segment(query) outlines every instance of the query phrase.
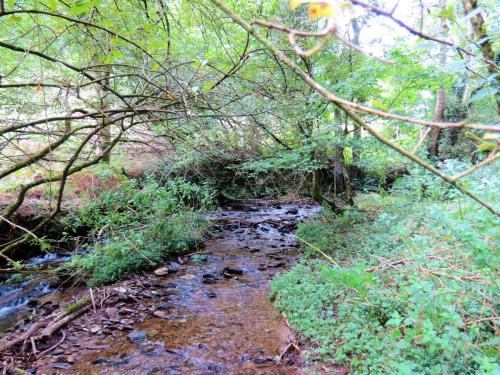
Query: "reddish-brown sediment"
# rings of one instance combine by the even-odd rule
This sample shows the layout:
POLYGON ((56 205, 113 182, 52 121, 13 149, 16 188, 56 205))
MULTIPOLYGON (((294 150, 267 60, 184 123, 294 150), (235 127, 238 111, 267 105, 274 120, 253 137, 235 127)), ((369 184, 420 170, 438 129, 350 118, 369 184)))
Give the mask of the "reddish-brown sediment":
MULTIPOLYGON (((237 210, 228 210, 210 216, 217 221, 219 231, 202 252, 186 261, 177 272, 162 276, 151 274, 133 277, 114 286, 113 303, 95 313, 90 312, 75 321, 66 331, 66 340, 52 353, 33 360, 32 366, 37 374, 208 374, 295 374, 310 373, 303 368, 294 337, 285 321, 274 308, 268 298, 270 278, 292 264, 296 258, 296 241, 292 233, 298 220, 304 220, 319 209, 313 205, 296 205, 266 206, 257 204, 237 210), (138 332, 148 336, 133 343, 128 335, 138 332)), ((338 373, 331 369, 326 373, 338 373)))

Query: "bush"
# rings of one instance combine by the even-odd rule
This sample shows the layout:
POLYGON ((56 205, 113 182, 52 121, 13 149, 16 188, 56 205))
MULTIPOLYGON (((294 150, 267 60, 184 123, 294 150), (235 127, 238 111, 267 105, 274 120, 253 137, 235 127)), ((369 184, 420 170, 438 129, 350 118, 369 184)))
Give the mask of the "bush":
POLYGON ((207 187, 196 185, 177 179, 161 187, 154 181, 148 181, 140 188, 137 182, 131 182, 118 191, 102 193, 99 199, 90 202, 75 215, 66 218, 66 222, 74 228, 85 226, 96 239, 87 254, 73 256, 67 267, 78 276, 88 279, 90 286, 115 282, 127 273, 155 267, 167 258, 203 246, 203 234, 208 225, 200 213, 192 210, 209 208, 213 203, 214 192, 207 187))
MULTIPOLYGON (((73 256, 68 267, 86 279, 90 276, 88 280, 90 286, 110 283, 119 280, 123 275, 145 269, 151 269, 157 266, 166 259, 175 255, 184 253, 191 249, 196 249, 203 245, 203 233, 206 228, 206 223, 201 215, 191 212, 174 214, 158 222, 152 221, 143 225, 141 230, 128 232, 123 231, 110 238, 106 238, 102 243, 97 243, 88 254, 73 256)), ((155 216, 150 220, 156 220, 155 216)))
MULTIPOLYGON (((310 358, 333 361, 350 366, 355 374, 492 374, 500 369, 498 365, 498 291, 496 281, 499 265, 497 252, 499 219, 471 202, 459 200, 448 187, 436 187, 431 180, 429 188, 441 192, 432 198, 447 196, 447 201, 438 203, 428 198, 417 200, 418 190, 402 190, 397 194, 385 197, 373 195, 360 197, 359 211, 350 211, 339 217, 328 212, 310 223, 302 224, 297 231, 299 235, 334 259, 338 266, 325 259, 306 259, 293 269, 274 280, 271 293, 276 305, 287 317, 292 326, 317 345, 310 354, 310 358)), ((483 174, 475 175, 477 191, 486 191, 483 185, 492 183, 495 173, 490 169, 483 172, 489 179, 483 181, 483 174)), ((489 185, 491 200, 499 190, 489 185)))

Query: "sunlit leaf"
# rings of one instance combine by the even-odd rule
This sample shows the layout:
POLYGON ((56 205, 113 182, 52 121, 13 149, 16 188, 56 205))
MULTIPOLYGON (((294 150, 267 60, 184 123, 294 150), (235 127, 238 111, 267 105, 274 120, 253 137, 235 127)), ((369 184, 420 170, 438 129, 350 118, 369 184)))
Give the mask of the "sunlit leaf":
POLYGON ((57 0, 47 0, 46 2, 48 7, 53 11, 56 11, 58 6, 59 1, 57 0))
POLYGON ((329 3, 325 2, 317 2, 319 3, 314 3, 310 5, 308 11, 310 20, 315 20, 319 18, 325 17, 329 17, 333 16, 336 12, 336 9, 329 3))
POLYGON ((8 20, 9 23, 18 23, 23 19, 19 16, 14 16, 16 15, 9 17, 8 20))
POLYGON ((385 111, 388 111, 389 109, 386 105, 381 102, 374 99, 373 98, 370 102, 373 107, 379 108, 385 111))

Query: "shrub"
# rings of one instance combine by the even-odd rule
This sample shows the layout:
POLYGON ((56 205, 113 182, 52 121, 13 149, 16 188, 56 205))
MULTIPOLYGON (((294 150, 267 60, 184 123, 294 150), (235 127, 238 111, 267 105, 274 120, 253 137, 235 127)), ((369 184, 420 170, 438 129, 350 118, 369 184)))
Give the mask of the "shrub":
POLYGON ((167 258, 202 246, 203 242, 203 234, 208 226, 202 215, 193 210, 211 207, 215 193, 205 186, 197 186, 181 180, 175 180, 162 187, 150 179, 141 188, 138 182, 130 182, 117 191, 102 193, 99 198, 89 203, 76 214, 66 219, 67 224, 75 228, 85 226, 96 239, 88 253, 73 256, 67 267, 78 276, 88 279, 90 285, 104 284, 116 281, 127 273, 155 267, 167 258))
MULTIPOLYGON (((311 244, 334 259, 338 266, 324 259, 305 259, 297 267, 273 280, 272 295, 276 305, 287 317, 292 326, 317 345, 309 357, 349 365, 355 374, 493 374, 500 369, 498 365, 498 295, 496 276, 499 272, 497 251, 499 219, 469 202, 465 202, 450 194, 453 190, 441 188, 448 200, 438 203, 430 198, 414 199, 420 194, 415 190, 402 190, 397 194, 381 198, 375 195, 363 196, 358 203, 360 209, 337 217, 328 212, 310 223, 301 224, 297 232, 311 244)), ((484 191, 482 185, 491 183, 495 175, 491 169, 483 172, 491 177, 483 182, 482 175, 476 175, 478 191, 484 191)), ((499 192, 489 185, 490 199, 499 192)))

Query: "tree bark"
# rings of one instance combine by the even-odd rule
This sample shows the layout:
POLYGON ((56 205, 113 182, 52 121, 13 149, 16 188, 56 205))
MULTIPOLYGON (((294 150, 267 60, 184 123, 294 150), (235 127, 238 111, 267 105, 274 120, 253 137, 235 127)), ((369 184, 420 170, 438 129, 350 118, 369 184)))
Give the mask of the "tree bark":
MULTIPOLYGON (((99 140, 101 152, 104 152, 103 157, 101 161, 104 163, 109 164, 111 160, 111 151, 109 150, 109 146, 111 142, 111 131, 110 126, 104 126, 107 120, 105 115, 99 120, 100 124, 99 125, 103 127, 99 135, 99 140)), ((104 71, 101 78, 103 78, 102 85, 99 86, 101 106, 101 110, 105 113, 111 108, 109 97, 109 92, 103 87, 108 85, 108 79, 111 73, 110 67, 106 67, 105 73, 104 71)))
MULTIPOLYGON (((335 156, 334 157, 334 191, 335 195, 342 193, 346 190, 345 186, 343 169, 345 164, 344 155, 344 148, 337 144, 334 147, 335 156)), ((341 114, 340 109, 336 108, 334 110, 334 119, 335 123, 336 131, 340 133, 341 123, 341 114)))
MULTIPOLYGON (((470 24, 474 40, 478 44, 484 59, 492 62, 496 62, 496 56, 492 44, 492 38, 487 34, 483 16, 479 11, 470 18, 470 24)), ((478 0, 462 0, 464 11, 466 15, 477 11, 478 7, 478 0)), ((487 64, 487 70, 490 75, 497 74, 496 77, 497 86, 500 86, 500 76, 494 66, 487 64)), ((497 113, 500 113, 500 95, 497 94, 495 99, 497 113)))
MULTIPOLYGON (((441 138, 442 130, 441 128, 433 128, 431 131, 431 138, 429 148, 428 150, 429 156, 439 157, 439 143, 441 138)), ((438 121, 441 122, 443 118, 443 113, 445 105, 445 101, 446 97, 444 88, 441 87, 438 91, 435 109, 434 117, 434 121, 438 121)))
MULTIPOLYGON (((437 95, 434 116, 434 121, 442 122, 443 118, 443 114, 445 106, 446 95, 445 90, 442 85, 437 91, 437 95)), ((429 156, 435 157, 439 157, 439 143, 441 138, 442 130, 441 128, 433 128, 431 131, 431 138, 430 143, 428 148, 428 152, 429 156)), ((439 60, 440 65, 446 65, 446 50, 445 46, 441 45, 440 50, 440 55, 439 60)), ((442 32, 446 29, 446 25, 444 17, 440 17, 440 28, 442 32)), ((446 7, 446 0, 440 0, 440 7, 443 11, 446 7)))

